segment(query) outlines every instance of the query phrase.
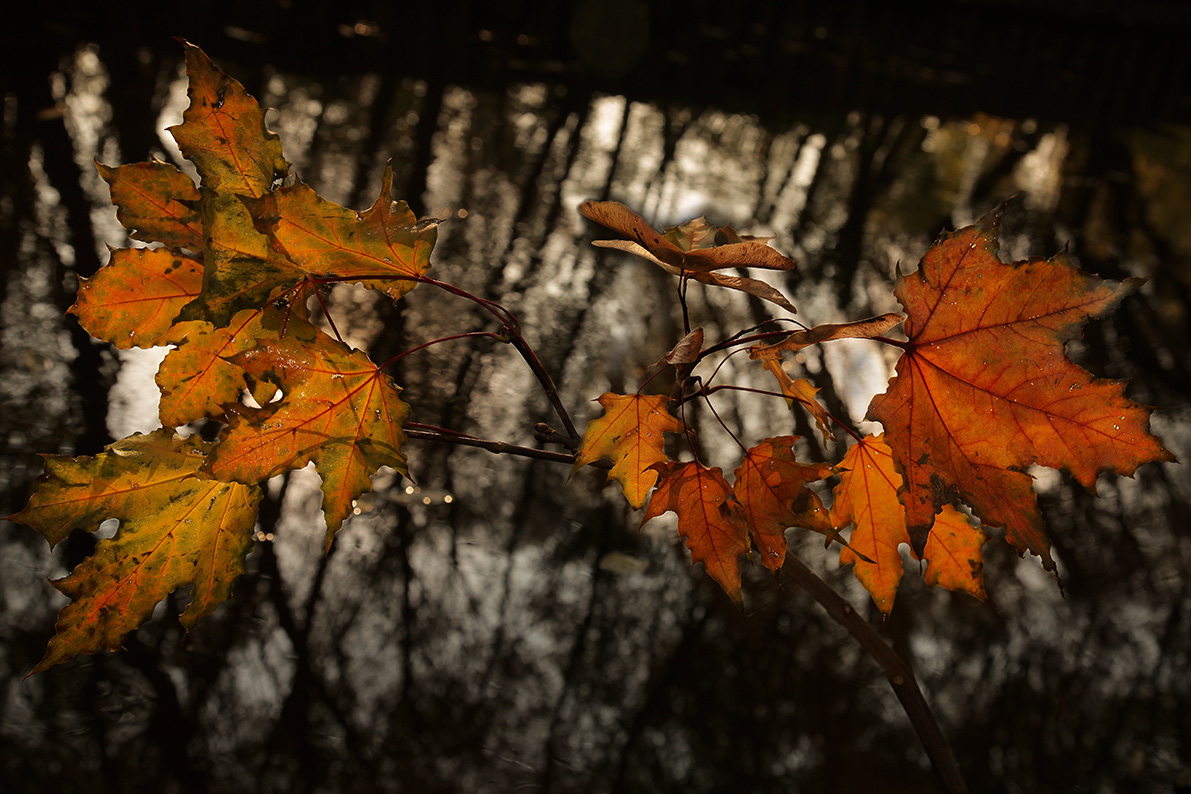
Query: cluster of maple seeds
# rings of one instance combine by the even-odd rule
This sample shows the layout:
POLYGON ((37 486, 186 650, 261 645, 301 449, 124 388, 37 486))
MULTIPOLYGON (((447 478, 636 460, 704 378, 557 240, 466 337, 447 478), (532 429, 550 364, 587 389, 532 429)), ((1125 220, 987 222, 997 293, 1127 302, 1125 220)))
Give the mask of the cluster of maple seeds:
MULTIPOLYGON (((175 588, 194 585, 182 622, 189 629, 226 599, 254 538, 262 481, 313 462, 322 480, 327 548, 383 465, 408 475, 404 454, 410 409, 382 367, 311 322, 306 305, 331 284, 355 281, 398 300, 421 282, 472 300, 496 317, 502 330, 485 335, 514 344, 539 378, 568 432, 556 439, 571 444, 577 436, 552 384, 506 309, 425 276, 436 234, 434 221, 418 221, 404 203, 391 201, 392 173, 387 170, 376 204, 359 214, 324 200, 300 182, 289 183, 289 166, 256 101, 193 45, 186 44, 190 105, 172 134, 202 179, 198 186, 174 166, 158 162, 99 168, 130 236, 159 247, 113 250, 110 263, 82 285, 73 311, 87 332, 120 348, 174 345, 159 369, 161 431, 119 440, 95 457, 46 456, 44 476, 26 508, 10 518, 35 528, 54 546, 77 528, 94 532, 106 519, 119 519, 119 532, 54 586, 73 600, 59 614, 56 633, 35 672, 79 654, 115 649, 175 588), (216 443, 175 433, 174 427, 212 419, 223 426, 216 443)), ((997 256, 998 212, 979 223, 941 237, 895 291, 906 313, 759 336, 748 352, 773 374, 786 401, 809 410, 824 435, 837 425, 856 438, 838 465, 800 463, 794 456, 795 436, 774 436, 746 450, 731 485, 715 467, 666 459, 663 434, 686 432, 662 396, 605 394, 605 416, 591 423, 574 453, 551 453, 579 468, 607 456, 630 505, 645 509, 643 522, 672 510, 693 557, 737 602, 741 601, 739 558, 755 544, 766 567, 777 571, 787 556, 785 529, 801 526, 842 542, 841 530, 854 527, 839 555, 887 613, 903 570, 898 547, 905 542, 926 565, 926 581, 984 597, 981 556, 985 535, 956 505, 964 504, 987 526, 1004 527, 1008 542, 1054 566, 1026 466, 1064 467, 1090 489, 1101 470, 1131 475, 1144 462, 1172 459, 1148 428, 1149 410, 1126 399, 1121 383, 1099 381, 1067 360, 1063 348, 1088 317, 1105 312, 1136 284, 1103 281, 1073 268, 1064 256, 1004 265, 997 256), (861 437, 823 410, 810 383, 791 378, 781 367, 782 354, 842 338, 873 338, 902 348, 895 376, 868 409, 885 433, 861 437), (830 510, 808 485, 837 474, 830 510), (884 336, 903 323, 905 342, 884 336)), ((719 272, 728 268, 791 269, 794 263, 761 241, 697 220, 659 232, 616 202, 584 202, 579 211, 624 238, 596 244, 637 254, 679 279, 745 292, 793 313, 789 299, 765 282, 719 272)), ((673 400, 686 402, 690 371, 740 338, 704 347, 701 331, 689 333, 665 360, 679 372, 673 400)), ((437 438, 508 452, 510 445, 439 432, 437 438)))

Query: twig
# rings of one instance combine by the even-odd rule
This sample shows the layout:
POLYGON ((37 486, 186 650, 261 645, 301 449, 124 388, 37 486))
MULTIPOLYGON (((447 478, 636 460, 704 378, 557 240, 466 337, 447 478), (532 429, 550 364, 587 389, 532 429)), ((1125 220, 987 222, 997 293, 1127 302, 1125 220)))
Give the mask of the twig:
POLYGON ((404 426, 405 435, 410 438, 480 448, 495 454, 507 454, 570 464, 575 463, 575 454, 568 452, 555 452, 522 446, 505 442, 487 440, 463 434, 459 434, 410 422, 404 426))
POLYGON ((866 652, 884 671, 924 748, 946 794, 968 794, 968 789, 950 745, 938 725, 921 691, 911 668, 880 636, 870 623, 857 613, 851 604, 793 554, 787 554, 782 571, 817 601, 833 619, 847 630, 866 652))

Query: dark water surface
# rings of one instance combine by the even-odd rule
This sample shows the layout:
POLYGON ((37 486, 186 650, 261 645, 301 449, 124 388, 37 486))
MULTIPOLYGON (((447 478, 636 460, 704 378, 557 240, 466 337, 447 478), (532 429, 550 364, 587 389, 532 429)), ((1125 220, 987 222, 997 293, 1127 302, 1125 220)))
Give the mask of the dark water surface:
MULTIPOLYGON (((1190 455, 1191 144, 1184 62, 1165 42, 1188 24, 1175 4, 1139 4, 1128 18, 1079 7, 1008 14, 964 38, 962 9, 936 49, 925 49, 924 29, 863 4, 864 15, 763 3, 750 21, 630 3, 519 5, 500 16, 481 6, 411 11, 421 28, 387 6, 140 7, 114 28, 71 6, 10 36, 0 157, 0 435, 0 480, 9 513, 23 506, 41 466, 37 453, 93 454, 116 437, 157 427, 154 373, 163 351, 109 351, 63 316, 80 276, 90 276, 126 240, 91 162, 178 161, 168 133, 187 103, 175 32, 197 43, 262 101, 297 173, 328 198, 359 209, 371 204, 390 160, 397 194, 423 213, 444 217, 432 273, 517 312, 578 423, 595 416, 598 394, 633 389, 682 334, 678 302, 660 270, 595 247, 574 206, 587 197, 623 200, 660 225, 705 215, 762 236, 802 265, 779 280, 807 323, 838 322, 899 309, 891 291, 898 265, 909 271, 940 230, 966 225, 1014 193, 1004 221, 1003 258, 1048 255, 1066 246, 1081 267, 1106 277, 1150 280, 1070 349, 1097 376, 1132 379, 1131 398, 1158 407, 1152 428, 1182 461, 1190 455), (996 72, 992 38, 1038 66, 996 72), (1097 61, 1072 38, 1046 38, 1057 29, 1114 45, 1097 61)), ((421 491, 386 473, 324 557, 318 476, 310 468, 270 484, 257 547, 230 603, 188 636, 181 636, 176 595, 117 653, 77 659, 22 682, 42 654, 62 598, 48 585, 90 551, 90 537, 76 536, 52 552, 26 527, 0 523, 0 791, 632 791, 924 791, 933 785, 928 762, 880 671, 804 594, 750 566, 743 614, 686 557, 665 520, 645 528, 600 474, 458 447, 412 443, 408 454, 421 491)), ((1191 508, 1191 479, 1178 464, 1145 466, 1133 480, 1102 476, 1097 500, 1059 472, 1035 471, 1064 586, 998 539, 985 548, 991 606, 924 586, 911 568, 883 633, 914 665, 974 791, 1162 792, 1191 782, 1191 508)), ((417 421, 532 446, 534 422, 554 420, 531 373, 510 349, 463 339, 407 356, 394 371, 417 421)), ((419 287, 399 310, 346 286, 329 297, 346 339, 383 361, 404 347, 492 325, 486 316, 448 295, 419 287)), ((890 348, 851 340, 804 351, 796 363, 835 414, 858 422, 893 369, 890 348)), ((808 458, 838 460, 842 452, 779 401, 719 392, 715 409, 744 438, 797 432, 808 458)), ((773 316, 768 307, 737 293, 691 289, 692 320, 715 340, 773 316)), ((861 609, 880 619, 863 590, 816 540, 791 533, 792 547, 861 609)), ((732 468, 736 445, 709 413, 694 420, 711 464, 732 468)), ((737 356, 716 377, 768 389, 768 375, 737 356)))

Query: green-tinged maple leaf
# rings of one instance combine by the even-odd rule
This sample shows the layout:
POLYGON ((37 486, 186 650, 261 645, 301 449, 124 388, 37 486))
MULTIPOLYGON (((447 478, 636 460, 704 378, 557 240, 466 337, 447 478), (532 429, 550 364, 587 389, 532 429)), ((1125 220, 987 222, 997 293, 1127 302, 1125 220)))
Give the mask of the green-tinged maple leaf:
POLYGON ((678 518, 677 527, 691 553, 693 561, 704 563, 707 572, 739 606, 742 602, 739 557, 749 550, 749 524, 742 508, 733 496, 732 489, 718 468, 710 468, 694 461, 686 463, 666 462, 654 464, 651 468, 659 475, 656 489, 651 496, 641 524, 667 512, 675 512, 678 518))
POLYGON ((145 348, 160 345, 181 310, 200 293, 203 275, 203 263, 166 248, 148 249, 112 249, 110 261, 90 279, 83 279, 78 291, 76 301, 69 311, 77 316, 82 327, 92 336, 109 342, 121 349, 136 347, 145 348))
POLYGON ((291 321, 300 322, 306 320, 305 299, 309 291, 301 286, 294 291, 293 300, 284 306, 270 305, 264 309, 244 310, 235 315, 226 327, 218 328, 204 321, 187 321, 176 324, 162 340, 178 346, 167 354, 158 369, 156 380, 160 390, 159 417, 164 426, 175 427, 206 418, 223 418, 226 404, 237 402, 245 388, 251 389, 254 398, 261 404, 267 403, 275 393, 275 387, 267 382, 254 380, 234 361, 234 356, 279 336, 284 336, 291 321))
POLYGON ((286 329, 270 338, 260 335, 257 346, 232 357, 232 361, 253 377, 274 383, 284 392, 281 400, 258 409, 226 405, 229 422, 211 456, 210 473, 223 480, 253 483, 313 462, 322 479, 328 548, 343 521, 352 513, 352 501, 372 487, 370 476, 385 465, 407 475, 404 426, 410 407, 398 397, 401 389, 363 353, 335 340, 308 323, 293 318, 286 329))
POLYGON ((1054 569, 1031 481, 1024 469, 1032 464, 1064 469, 1093 491, 1097 474, 1104 470, 1130 475, 1144 462, 1174 459, 1148 429, 1150 410, 1126 399, 1122 383, 1099 380, 1067 359, 1063 344, 1078 336, 1083 322, 1108 310, 1139 282, 1108 282, 1073 268, 1065 254, 1006 265, 998 259, 999 210, 974 225, 941 237, 923 258, 919 270, 898 280, 896 293, 908 316, 904 326, 908 339, 887 392, 873 399, 867 416, 882 423, 897 466, 906 481, 901 496, 915 549, 923 550, 936 514, 958 494, 986 524, 1006 527, 1007 537, 1020 551, 1038 554, 1047 568, 1054 569))
POLYGON ((589 424, 580 445, 572 472, 603 457, 609 458, 615 463, 608 477, 619 482, 627 500, 637 510, 645 504, 647 494, 657 480, 657 473, 650 467, 666 459, 663 447, 665 432, 679 433, 684 431, 684 425, 664 409, 668 398, 662 395, 618 395, 607 392, 597 400, 605 408, 605 414, 589 424))
POLYGON ((232 582, 243 570, 244 558, 250 547, 260 492, 256 487, 213 480, 202 471, 210 446, 196 436, 183 438, 164 428, 148 435, 134 435, 113 444, 96 457, 45 456, 45 473, 25 510, 9 518, 38 530, 54 546, 76 528, 95 532, 103 521, 117 518, 121 524, 114 538, 99 541, 94 554, 53 585, 73 601, 59 612, 57 631, 35 673, 74 656, 119 649, 126 634, 148 618, 156 604, 178 588, 193 584, 192 600, 180 620, 189 629, 226 599, 232 582))
POLYGON ((305 263, 304 268, 329 276, 359 276, 365 287, 382 290, 396 301, 417 284, 410 280, 391 280, 395 276, 416 277, 426 274, 437 233, 435 222, 419 222, 406 203, 391 200, 393 174, 391 168, 386 168, 380 194, 372 207, 362 212, 356 212, 324 200, 306 185, 299 183, 277 190, 251 205, 259 229, 270 236, 275 246, 289 261, 305 263))
POLYGON ((235 314, 246 309, 256 309, 280 297, 308 278, 309 274, 303 267, 273 250, 267 237, 256 229, 255 222, 240 196, 225 194, 205 194, 202 204, 203 223, 207 233, 207 243, 204 252, 204 276, 201 294, 180 312, 179 319, 186 321, 198 320, 211 322, 216 328, 226 326, 235 314))
POLYGON ((774 571, 780 569, 784 561, 787 547, 784 532, 789 527, 804 527, 838 540, 838 536, 817 494, 807 488, 807 483, 820 480, 833 474, 832 466, 825 464, 802 464, 794 458, 793 446, 799 437, 793 436, 768 438, 747 451, 734 475, 733 494, 739 503, 761 553, 762 564, 774 571))
POLYGON ((218 69, 201 49, 187 42, 182 42, 186 52, 189 105, 183 115, 183 123, 169 128, 184 156, 195 164, 204 190, 232 195, 259 197, 269 191, 275 182, 288 176, 289 164, 284 158, 279 138, 266 129, 264 111, 239 83, 218 69))
MULTIPOLYGON (((840 550, 840 565, 854 564, 853 573, 869 592, 879 609, 887 616, 892 609, 897 589, 903 574, 903 563, 898 549, 901 544, 910 544, 903 507, 897 498, 902 479, 896 470, 890 450, 881 435, 866 437, 849 449, 840 465, 841 481, 835 489, 831 517, 835 526, 842 529, 854 524, 848 547, 840 550)), ((933 531, 922 556, 928 563, 924 578, 928 584, 968 593, 986 601, 982 575, 984 532, 972 525, 962 513, 947 504, 936 519, 937 533, 933 531)))
POLYGON ((200 194, 190 177, 172 165, 155 161, 135 163, 113 168, 97 163, 98 172, 109 185, 112 203, 117 207, 117 218, 134 239, 150 242, 160 242, 171 248, 199 251, 203 248, 203 232, 198 209, 200 194))

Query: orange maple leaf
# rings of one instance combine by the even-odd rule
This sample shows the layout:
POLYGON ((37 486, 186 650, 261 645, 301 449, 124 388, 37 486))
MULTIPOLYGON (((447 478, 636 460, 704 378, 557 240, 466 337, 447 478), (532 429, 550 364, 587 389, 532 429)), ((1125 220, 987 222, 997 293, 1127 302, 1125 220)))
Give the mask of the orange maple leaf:
POLYGON ((1174 459, 1148 429, 1149 410, 1126 399, 1122 383, 1099 380, 1065 358, 1064 343, 1077 337, 1083 321, 1106 311, 1140 282, 1108 282, 1073 268, 1065 254, 1004 265, 998 257, 999 209, 976 224, 942 236, 924 257, 917 272, 900 278, 895 293, 909 316, 904 326, 908 339, 887 392, 873 399, 867 417, 881 422, 905 484, 901 494, 914 547, 923 550, 936 514, 958 494, 986 524, 1006 527, 1007 537, 1020 551, 1038 553, 1047 569, 1055 568, 1026 466, 1034 464, 1069 470, 1085 487, 1094 490, 1096 475, 1104 469, 1129 476, 1144 462, 1174 459))
POLYGON ((169 128, 184 156, 195 164, 201 177, 201 189, 233 195, 258 197, 269 191, 275 182, 288 176, 289 164, 284 158, 278 136, 268 131, 263 110, 238 82, 217 68, 202 50, 188 42, 182 41, 186 54, 189 105, 183 115, 183 123, 169 128))
POLYGON ((277 388, 267 381, 252 378, 236 363, 235 356, 259 345, 262 339, 270 339, 286 333, 290 322, 301 323, 306 319, 305 301, 309 294, 304 285, 300 285, 288 306, 269 305, 262 309, 247 309, 237 313, 226 327, 218 328, 205 321, 185 321, 175 324, 161 340, 176 345, 160 364, 155 379, 160 391, 159 416, 163 426, 175 427, 205 418, 223 419, 226 404, 238 402, 243 391, 248 387, 258 404, 269 403, 277 388))
POLYGON ((352 501, 372 488, 371 476, 383 465, 408 475, 403 448, 406 438, 403 428, 410 408, 399 396, 401 389, 363 353, 337 341, 303 320, 291 319, 284 334, 258 337, 258 346, 233 356, 231 360, 253 377, 274 383, 284 392, 281 400, 257 409, 236 405, 225 406, 229 422, 211 456, 209 471, 221 480, 254 483, 313 462, 322 480, 328 549, 336 532, 352 511, 352 501))
POLYGON ((148 435, 134 435, 108 446, 105 452, 93 457, 45 456, 45 472, 26 509, 10 518, 42 533, 53 547, 77 528, 94 533, 108 518, 120 520, 116 536, 98 542, 95 553, 53 585, 73 601, 59 612, 57 631, 35 673, 74 656, 119 649, 126 634, 148 618, 155 605, 179 587, 193 584, 192 600, 180 619, 188 630, 228 598, 232 581, 244 570, 244 558, 250 548, 260 492, 256 487, 213 480, 201 471, 210 447, 195 434, 185 439, 164 428, 148 435))
POLYGON ((742 603, 739 557, 749 550, 749 524, 744 512, 719 468, 709 468, 693 460, 687 463, 667 462, 654 464, 651 469, 659 474, 658 482, 641 522, 642 527, 648 521, 669 511, 678 515, 678 532, 684 539, 695 562, 703 562, 708 573, 738 605, 742 603))
POLYGON ((290 261, 306 264, 305 269, 330 276, 359 276, 365 287, 382 290, 396 301, 416 286, 415 280, 393 280, 393 276, 414 277, 424 275, 429 267, 429 257, 437 236, 437 221, 419 222, 405 202, 395 202, 391 200, 393 176, 391 167, 385 170, 379 197, 367 211, 356 212, 323 199, 302 182, 275 191, 250 205, 259 229, 270 236, 276 248, 290 261))
POLYGON ((635 509, 640 509, 645 503, 647 493, 657 480, 657 474, 650 467, 666 459, 663 447, 665 432, 681 433, 685 430, 684 424, 665 410, 667 399, 664 395, 620 395, 606 393, 597 400, 605 408, 605 415, 589 423, 578 450, 572 472, 603 457, 609 457, 614 463, 608 477, 619 482, 627 500, 635 509))
POLYGON ((787 547, 784 532, 789 527, 804 527, 831 537, 838 537, 818 495, 806 487, 807 483, 820 480, 831 475, 834 469, 828 464, 802 464, 794 458, 793 448, 798 436, 768 438, 747 451, 734 476, 733 493, 741 508, 761 553, 762 564, 776 572, 783 564, 787 547))
MULTIPOLYGON (((869 592, 878 608, 887 615, 892 608, 904 568, 898 546, 911 543, 906 527, 904 508, 897 498, 902 479, 896 470, 890 450, 883 436, 867 436, 849 449, 840 465, 841 480, 835 491, 831 514, 833 524, 841 529, 855 523, 848 547, 841 550, 839 565, 854 564, 853 574, 869 592)), ((918 558, 929 561, 924 577, 927 584, 969 593, 986 601, 982 575, 983 561, 981 548, 985 538, 983 531, 973 526, 962 513, 948 505, 940 512, 923 554, 918 558)))
POLYGON ((203 275, 203 263, 166 248, 148 249, 112 249, 110 261, 92 277, 81 282, 74 305, 68 310, 78 317, 80 325, 93 337, 107 341, 121 349, 135 347, 146 348, 161 344, 181 309, 195 299, 201 290, 203 275))
POLYGON ((150 162, 133 163, 113 168, 97 163, 98 172, 109 185, 111 201, 117 208, 117 218, 134 239, 150 242, 160 242, 171 248, 199 251, 203 248, 203 232, 198 210, 201 194, 190 177, 172 165, 155 160, 150 162))

